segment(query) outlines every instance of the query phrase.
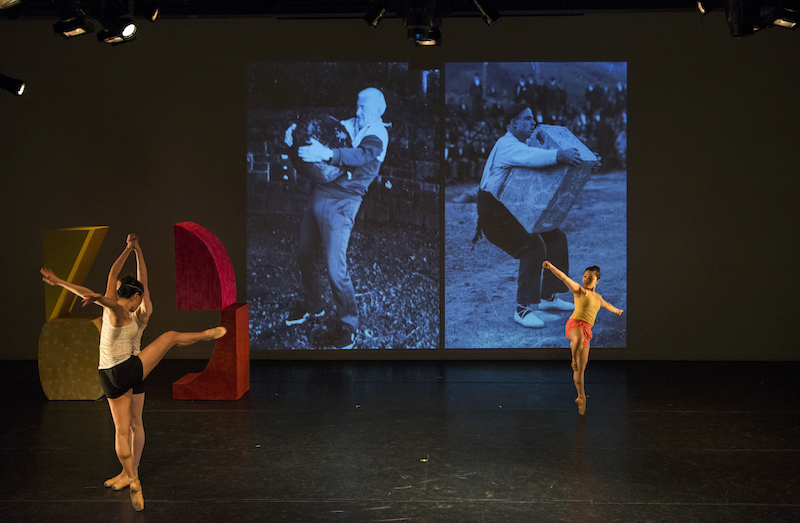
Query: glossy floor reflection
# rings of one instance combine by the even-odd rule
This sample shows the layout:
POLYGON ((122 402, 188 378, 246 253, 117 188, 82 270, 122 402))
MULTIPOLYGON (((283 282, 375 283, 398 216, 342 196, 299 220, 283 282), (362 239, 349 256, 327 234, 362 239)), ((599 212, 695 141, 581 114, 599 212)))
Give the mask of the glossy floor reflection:
POLYGON ((170 384, 188 372, 199 372, 206 362, 167 360, 151 375, 145 407, 146 446, 140 471, 146 502, 144 513, 133 513, 126 493, 103 488, 102 482, 119 471, 113 448, 113 426, 106 401, 48 402, 39 387, 36 362, 0 362, 2 429, 0 433, 0 522, 94 521, 245 522, 249 521, 568 522, 761 522, 800 522, 800 410, 796 403, 800 374, 799 363, 591 362, 587 374, 588 409, 585 418, 577 415, 568 362, 252 362, 252 390, 237 402, 172 401, 170 384))

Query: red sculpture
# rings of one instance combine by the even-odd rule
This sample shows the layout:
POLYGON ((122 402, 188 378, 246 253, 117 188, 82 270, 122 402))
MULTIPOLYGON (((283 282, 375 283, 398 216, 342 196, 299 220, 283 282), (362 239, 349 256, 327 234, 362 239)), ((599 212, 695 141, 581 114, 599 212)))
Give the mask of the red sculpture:
POLYGON ((200 400, 238 400, 250 387, 249 322, 249 304, 236 303, 236 287, 235 276, 230 259, 223 245, 213 233, 193 222, 175 223, 176 294, 178 310, 221 310, 220 325, 226 327, 228 333, 218 340, 206 368, 200 373, 190 373, 173 383, 173 399, 200 400))

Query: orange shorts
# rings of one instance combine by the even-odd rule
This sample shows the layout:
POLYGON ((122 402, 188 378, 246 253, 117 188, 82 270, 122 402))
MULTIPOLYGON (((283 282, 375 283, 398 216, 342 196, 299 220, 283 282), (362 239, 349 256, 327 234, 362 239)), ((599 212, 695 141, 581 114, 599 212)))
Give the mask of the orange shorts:
POLYGON ((569 334, 571 330, 575 328, 579 328, 583 331, 584 337, 584 348, 589 348, 592 337, 591 325, 584 321, 579 320, 571 318, 567 321, 565 328, 565 334, 569 339, 569 334))

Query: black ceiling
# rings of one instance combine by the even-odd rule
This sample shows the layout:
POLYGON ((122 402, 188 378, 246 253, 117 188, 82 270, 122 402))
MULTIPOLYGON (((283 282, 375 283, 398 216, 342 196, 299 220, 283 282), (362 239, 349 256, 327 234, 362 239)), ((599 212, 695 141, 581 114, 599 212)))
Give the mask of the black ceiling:
MULTIPOLYGON (((140 2, 159 5, 162 18, 227 17, 258 17, 330 19, 337 18, 361 18, 376 5, 374 0, 348 0, 344 1, 328 0, 139 0, 140 2)), ((501 16, 561 15, 604 12, 664 11, 683 11, 696 10, 696 1, 692 0, 481 0, 482 4, 499 12, 501 16)), ((57 8, 53 0, 25 0, 6 12, 12 18, 53 18, 57 16, 57 8)), ((437 13, 444 17, 475 17, 479 16, 473 0, 435 0, 437 13)), ((388 0, 385 18, 394 18, 402 16, 404 0, 388 0)), ((88 14, 90 6, 100 0, 82 0, 81 5, 88 14)))

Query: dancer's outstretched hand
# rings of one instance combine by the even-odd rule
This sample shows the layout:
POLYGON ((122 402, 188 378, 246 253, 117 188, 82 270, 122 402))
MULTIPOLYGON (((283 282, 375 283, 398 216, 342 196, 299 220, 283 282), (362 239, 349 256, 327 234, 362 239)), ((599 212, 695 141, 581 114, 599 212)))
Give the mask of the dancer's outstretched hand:
POLYGON ((552 264, 549 261, 545 260, 542 265, 542 267, 546 269, 550 269, 552 268, 552 264))
POLYGON ((53 271, 48 268, 40 268, 40 272, 43 276, 42 281, 51 285, 57 285, 60 280, 53 272, 53 271))
POLYGON ((82 297, 82 306, 84 307, 90 304, 95 303, 101 298, 102 298, 102 295, 92 292, 94 293, 87 294, 82 297))

